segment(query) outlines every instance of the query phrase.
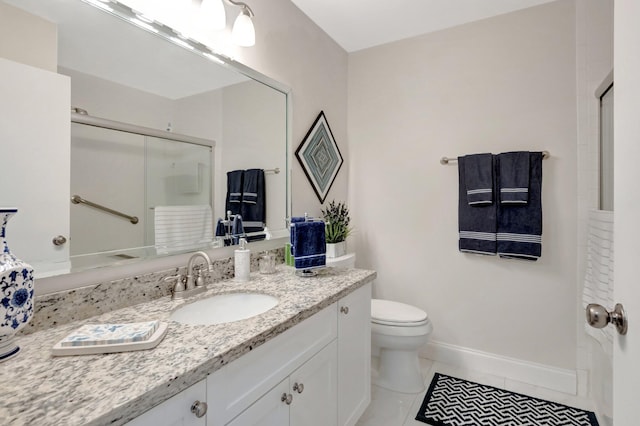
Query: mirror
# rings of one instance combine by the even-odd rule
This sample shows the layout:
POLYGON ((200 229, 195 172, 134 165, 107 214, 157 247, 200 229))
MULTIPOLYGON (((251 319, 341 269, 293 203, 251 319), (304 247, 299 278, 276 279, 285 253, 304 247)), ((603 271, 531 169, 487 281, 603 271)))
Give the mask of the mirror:
MULTIPOLYGON (((225 61, 196 42, 175 38, 170 42, 170 29, 162 25, 164 33, 141 28, 128 20, 78 0, 5 0, 6 4, 56 24, 58 37, 57 73, 70 77, 71 107, 87 111, 87 117, 72 113, 71 137, 64 141, 39 141, 60 144, 56 152, 70 151, 67 170, 57 170, 61 176, 70 174, 71 186, 59 185, 48 191, 64 203, 61 208, 66 213, 67 225, 38 230, 38 237, 33 239, 33 219, 48 209, 33 195, 38 182, 33 179, 16 190, 24 199, 5 197, 17 205, 16 226, 7 230, 12 250, 33 266, 40 277, 129 262, 165 254, 154 246, 154 210, 157 205, 210 205, 214 226, 218 218, 226 218, 227 172, 238 170, 265 169, 266 227, 272 235, 286 235, 285 220, 288 213, 287 174, 288 90, 278 83, 230 60, 225 61), (75 204, 70 201, 73 195, 139 219, 137 223, 83 203, 75 204), (103 119, 125 125, 126 130, 103 127, 95 123, 103 119), (53 246, 53 239, 59 235, 68 238, 64 246, 53 246), (87 160, 87 149, 92 150, 94 165, 87 160), (135 130, 141 127, 150 130, 149 134, 135 130), (192 153, 197 148, 205 151, 192 153)), ((30 149, 35 156, 34 163, 46 166, 46 149, 30 149)), ((210 248, 216 245, 215 241, 199 247, 210 248)))

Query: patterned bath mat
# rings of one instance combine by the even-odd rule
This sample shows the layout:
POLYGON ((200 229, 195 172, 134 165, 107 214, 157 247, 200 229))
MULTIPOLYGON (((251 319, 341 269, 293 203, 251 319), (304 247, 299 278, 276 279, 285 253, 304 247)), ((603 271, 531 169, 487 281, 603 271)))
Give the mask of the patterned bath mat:
POLYGON ((591 412, 481 384, 437 373, 436 372, 421 407, 417 415, 416 420, 435 426, 592 426, 599 426, 595 414, 591 412))

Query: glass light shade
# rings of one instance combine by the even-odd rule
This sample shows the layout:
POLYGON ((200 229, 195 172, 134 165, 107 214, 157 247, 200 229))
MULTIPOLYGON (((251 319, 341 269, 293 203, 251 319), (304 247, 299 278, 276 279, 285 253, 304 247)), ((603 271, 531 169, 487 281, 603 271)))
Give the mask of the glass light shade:
POLYGON ((206 23, 211 29, 218 30, 224 29, 226 26, 226 18, 225 9, 222 0, 202 0, 200 11, 200 19, 203 24, 206 23))
POLYGON ((251 19, 249 15, 243 10, 238 16, 235 21, 232 31, 232 39, 234 43, 240 46, 246 47, 255 46, 255 30, 251 19))

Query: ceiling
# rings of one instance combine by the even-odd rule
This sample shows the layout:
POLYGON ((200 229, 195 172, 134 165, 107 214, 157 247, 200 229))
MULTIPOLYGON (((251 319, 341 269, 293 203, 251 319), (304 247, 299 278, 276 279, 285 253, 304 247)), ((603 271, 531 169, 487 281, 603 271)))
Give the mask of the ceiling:
POLYGON ((379 45, 475 21, 550 2, 555 0, 383 0, 291 0, 299 8, 334 40, 348 52, 352 52, 379 45))

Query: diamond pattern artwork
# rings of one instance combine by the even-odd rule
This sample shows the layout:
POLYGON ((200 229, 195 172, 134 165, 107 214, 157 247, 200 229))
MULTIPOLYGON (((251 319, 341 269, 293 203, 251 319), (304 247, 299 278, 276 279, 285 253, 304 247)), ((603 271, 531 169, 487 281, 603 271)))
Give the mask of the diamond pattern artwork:
POLYGON ((343 162, 342 157, 323 112, 321 111, 309 131, 296 151, 296 155, 304 171, 321 203, 323 203, 343 162))
POLYGON ((598 422, 594 413, 587 411, 489 386, 476 383, 436 373, 432 381, 416 419, 425 423, 436 426, 597 426, 598 422))

